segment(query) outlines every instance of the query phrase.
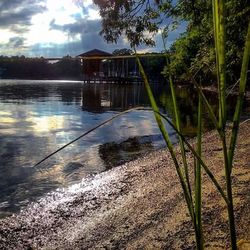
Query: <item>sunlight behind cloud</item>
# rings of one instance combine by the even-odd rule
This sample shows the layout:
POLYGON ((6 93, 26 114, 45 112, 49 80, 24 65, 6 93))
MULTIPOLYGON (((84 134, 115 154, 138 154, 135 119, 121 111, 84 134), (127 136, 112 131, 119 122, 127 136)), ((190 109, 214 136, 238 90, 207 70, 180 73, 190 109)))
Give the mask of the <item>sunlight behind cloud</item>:
MULTIPOLYGON (((40 43, 47 47, 51 43, 58 44, 62 44, 66 42, 69 42, 70 36, 64 29, 63 31, 63 26, 68 24, 72 24, 76 22, 76 16, 90 20, 95 20, 100 19, 99 12, 91 7, 93 1, 84 1, 78 4, 72 0, 62 0, 58 1, 52 0, 47 0, 46 5, 47 11, 33 16, 31 21, 32 25, 28 34, 27 35, 27 45, 31 45, 40 43), (62 28, 62 30, 58 29, 53 29, 51 26, 52 23, 62 28), (81 6, 87 9, 87 13, 83 14, 81 6)), ((76 39, 74 36, 74 39, 78 40, 80 39, 76 39)))
POLYGON ((81 14, 81 10, 71 1, 73 0, 62 0, 58 1, 52 0, 47 0, 47 7, 48 11, 46 14, 50 17, 50 21, 54 19, 56 24, 63 25, 71 23, 75 22, 74 21, 73 15, 74 15, 77 13, 81 14))
POLYGON ((8 43, 10 38, 15 36, 16 35, 12 32, 8 30, 3 31, 5 32, 1 32, 0 41, 0 43, 8 43))
POLYGON ((80 6, 84 6, 85 8, 88 7, 93 4, 93 1, 91 0, 72 0, 76 5, 80 6))
POLYGON ((68 36, 64 33, 60 31, 56 30, 50 30, 49 28, 49 24, 46 25, 42 18, 41 20, 39 16, 38 18, 39 20, 32 26, 28 35, 27 36, 27 41, 28 45, 32 45, 38 43, 63 43, 66 41, 67 41, 68 36))
POLYGON ((52 0, 47 0, 47 5, 46 3, 47 10, 46 12, 33 16, 31 21, 32 25, 29 32, 27 41, 28 45, 39 43, 44 43, 45 45, 49 43, 55 43, 60 44, 64 43, 68 41, 68 35, 62 30, 55 30, 51 29, 51 23, 54 22, 54 24, 64 26, 62 25, 70 24, 75 22, 74 15, 81 15, 81 9, 74 4, 71 0, 62 0, 58 1, 52 0))
POLYGON ((86 19, 91 20, 96 20, 101 19, 101 17, 98 10, 93 9, 89 9, 88 16, 88 18, 86 19))

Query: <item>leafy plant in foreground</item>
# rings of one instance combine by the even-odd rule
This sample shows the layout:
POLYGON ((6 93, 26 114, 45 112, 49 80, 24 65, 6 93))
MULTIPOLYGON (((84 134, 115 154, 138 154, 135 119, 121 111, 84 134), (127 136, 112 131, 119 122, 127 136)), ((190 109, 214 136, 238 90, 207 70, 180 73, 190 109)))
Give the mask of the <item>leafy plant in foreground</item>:
MULTIPOLYGON (((178 122, 179 118, 175 101, 175 95, 171 75, 169 79, 175 111, 175 120, 176 124, 171 123, 168 119, 160 114, 152 93, 146 74, 138 56, 137 55, 137 60, 141 74, 142 75, 155 116, 156 120, 165 140, 174 162, 177 171, 187 204, 192 221, 195 229, 197 249, 203 249, 203 242, 201 220, 201 179, 200 166, 202 166, 224 199, 227 206, 230 232, 231 246, 232 249, 237 249, 236 235, 233 202, 231 177, 232 175, 233 159, 236 143, 244 94, 246 86, 247 72, 250 54, 250 22, 249 22, 241 70, 241 74, 239 88, 239 93, 233 121, 233 127, 231 132, 229 148, 226 141, 226 125, 227 121, 226 112, 226 98, 225 87, 226 79, 225 56, 225 42, 224 5, 224 1, 220 0, 213 0, 214 31, 216 56, 219 108, 219 118, 218 120, 196 80, 192 76, 192 79, 199 93, 198 123, 197 146, 197 150, 191 149, 190 144, 189 143, 189 148, 196 158, 195 185, 195 205, 192 201, 192 192, 188 187, 189 185, 188 180, 183 175, 171 142, 169 140, 168 133, 162 125, 162 122, 159 115, 165 119, 176 131, 180 138, 181 149, 182 148, 183 140, 188 146, 187 142, 181 133, 178 122), (201 105, 202 101, 203 101, 217 130, 223 147, 224 165, 226 181, 226 195, 221 186, 201 158, 201 105)), ((184 166, 185 166, 185 158, 182 158, 184 166)))

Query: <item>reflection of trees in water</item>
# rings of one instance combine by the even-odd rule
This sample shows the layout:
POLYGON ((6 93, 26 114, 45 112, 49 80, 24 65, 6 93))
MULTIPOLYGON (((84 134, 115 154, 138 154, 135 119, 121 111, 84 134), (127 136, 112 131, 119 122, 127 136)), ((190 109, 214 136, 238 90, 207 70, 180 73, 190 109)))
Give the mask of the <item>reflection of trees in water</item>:
POLYGON ((30 83, 30 84, 17 83, 12 85, 2 85, 0 89, 0 99, 5 100, 24 100, 22 101, 29 100, 40 99, 41 102, 46 99, 52 95, 56 94, 56 96, 60 97, 61 101, 65 103, 79 103, 81 96, 81 84, 63 83, 55 84, 57 83, 50 83, 46 84, 44 83, 38 84, 34 84, 30 83))
POLYGON ((153 150, 153 146, 150 137, 146 136, 144 137, 136 137, 130 138, 120 143, 112 142, 103 144, 99 146, 99 154, 105 165, 106 169, 110 169, 123 163, 131 160, 146 152, 153 150))
MULTIPOLYGON (((181 126, 184 134, 191 135, 195 135, 196 131, 197 123, 198 95, 197 91, 191 87, 182 87, 176 89, 177 102, 179 109, 181 126)), ((159 99, 162 106, 165 112, 169 113, 170 117, 174 117, 174 111, 172 99, 169 89, 161 92, 159 99)), ((217 93, 210 91, 204 91, 205 95, 215 113, 217 112, 218 108, 218 100, 217 93)), ((205 128, 211 128, 212 123, 206 111, 205 106, 203 109, 203 123, 205 128)), ((236 98, 231 97, 227 99, 228 104, 228 116, 231 117, 233 113, 233 108, 235 105, 236 98)))
POLYGON ((82 109, 92 112, 103 112, 107 110, 117 110, 122 111, 136 106, 148 104, 147 96, 142 85, 138 84, 134 85, 127 85, 105 84, 85 84, 82 88, 82 109))
POLYGON ((69 84, 61 84, 56 85, 56 87, 55 92, 56 92, 58 96, 60 96, 62 102, 65 103, 70 104, 74 103, 78 104, 81 99, 81 85, 80 83, 76 84, 69 83, 69 84))
POLYGON ((0 99, 5 100, 26 100, 38 98, 42 98, 47 97, 49 92, 48 90, 48 86, 44 85, 39 85, 21 84, 17 84, 13 85, 5 85, 1 86, 0 97, 0 99))
MULTIPOLYGON (((196 131, 197 123, 197 113, 198 99, 198 95, 196 91, 192 88, 188 87, 181 87, 176 89, 176 94, 179 111, 181 127, 184 134, 192 136, 195 135, 196 131)), ((165 90, 167 91, 162 92, 160 96, 160 102, 166 112, 173 118, 174 118, 174 109, 172 99, 172 97, 170 93, 170 90, 165 90)))
POLYGON ((82 101, 81 106, 82 104, 82 110, 85 110, 91 112, 97 113, 102 112, 101 99, 101 93, 100 88, 96 88, 95 86, 87 85, 83 85, 82 90, 82 101))

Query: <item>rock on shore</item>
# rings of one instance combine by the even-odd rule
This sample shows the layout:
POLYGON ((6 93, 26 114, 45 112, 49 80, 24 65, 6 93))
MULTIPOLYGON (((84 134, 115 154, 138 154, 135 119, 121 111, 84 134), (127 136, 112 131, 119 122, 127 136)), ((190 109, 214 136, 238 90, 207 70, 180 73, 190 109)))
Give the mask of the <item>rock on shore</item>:
MULTIPOLYGON (((0 249, 191 249, 195 249, 194 233, 175 170, 168 152, 164 150, 159 150, 141 158, 83 181, 82 183, 48 195, 36 203, 32 204, 25 210, 18 214, 0 221, 0 249)), ((250 151, 249 122, 241 126, 233 172, 234 200, 238 239, 250 240, 249 230, 250 226, 250 151)), ((202 192, 203 198, 203 215, 205 243, 206 249, 226 249, 229 245, 229 239, 226 206, 222 199, 208 178, 204 175, 202 192)), ((204 136, 203 154, 207 163, 211 168, 220 183, 224 183, 224 177, 222 149, 215 133, 211 132, 204 136)), ((193 163, 193 158, 189 151, 188 156, 189 163, 193 163)))

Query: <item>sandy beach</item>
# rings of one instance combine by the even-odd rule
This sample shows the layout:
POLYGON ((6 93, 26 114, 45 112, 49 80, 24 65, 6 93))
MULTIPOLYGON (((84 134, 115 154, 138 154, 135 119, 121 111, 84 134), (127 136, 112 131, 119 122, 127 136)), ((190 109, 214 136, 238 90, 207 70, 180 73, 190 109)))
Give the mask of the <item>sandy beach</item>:
MULTIPOLYGON (((170 156, 167 150, 158 150, 136 160, 84 180, 80 184, 48 195, 36 203, 32 204, 26 209, 15 215, 0 221, 0 249, 195 249, 194 232, 183 197, 179 182, 170 156)), ((250 240, 250 187, 249 183, 250 177, 250 122, 246 122, 240 126, 240 130, 234 164, 233 173, 233 190, 238 240, 250 240)), ((205 174, 203 180, 203 207, 202 211, 204 228, 205 249, 229 249, 229 236, 226 207, 225 203, 205 174)), ((205 160, 220 183, 224 184, 223 154, 221 145, 214 131, 204 134, 203 154, 205 160)), ((187 155, 189 162, 192 166, 193 158, 189 151, 187 155)))

